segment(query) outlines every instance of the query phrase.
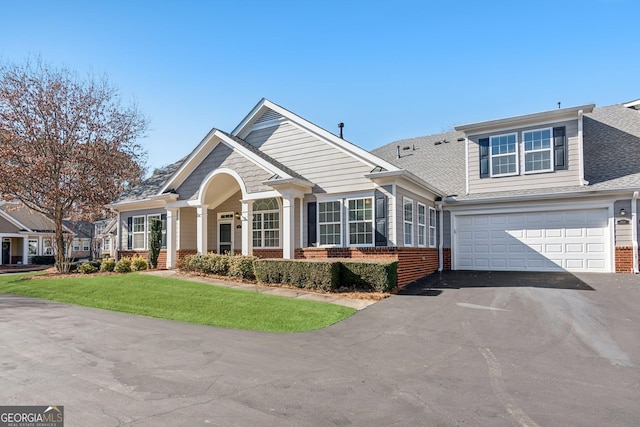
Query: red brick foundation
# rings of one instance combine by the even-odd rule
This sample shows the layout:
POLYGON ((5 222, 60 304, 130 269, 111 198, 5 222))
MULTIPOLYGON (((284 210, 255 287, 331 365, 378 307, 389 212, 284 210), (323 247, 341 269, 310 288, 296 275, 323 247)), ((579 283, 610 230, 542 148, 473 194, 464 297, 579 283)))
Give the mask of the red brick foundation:
POLYGON ((452 266, 451 259, 451 249, 449 248, 443 248, 443 269, 446 270, 451 270, 451 264, 452 266))
POLYGON ((633 273, 633 248, 630 246, 623 247, 615 247, 615 271, 618 273, 633 273))
POLYGON ((300 248, 295 250, 295 259, 321 259, 332 258, 385 259, 398 259, 398 287, 401 287, 434 272, 438 270, 438 248, 373 247, 357 248, 351 247, 349 248, 300 248))
POLYGON ((283 258, 283 250, 281 249, 253 249, 253 256, 263 259, 264 259, 277 258, 275 259, 283 258))

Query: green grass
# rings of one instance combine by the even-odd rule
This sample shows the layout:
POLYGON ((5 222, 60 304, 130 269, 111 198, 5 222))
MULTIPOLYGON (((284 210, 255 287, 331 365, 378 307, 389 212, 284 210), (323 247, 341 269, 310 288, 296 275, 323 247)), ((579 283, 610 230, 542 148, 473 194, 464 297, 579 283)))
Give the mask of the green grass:
POLYGON ((352 315, 357 310, 326 303, 292 299, 180 280, 133 273, 120 275, 53 278, 30 280, 21 280, 22 276, 0 275, 0 292, 39 298, 84 306, 206 325, 270 332, 299 332, 322 328, 338 322, 352 315))

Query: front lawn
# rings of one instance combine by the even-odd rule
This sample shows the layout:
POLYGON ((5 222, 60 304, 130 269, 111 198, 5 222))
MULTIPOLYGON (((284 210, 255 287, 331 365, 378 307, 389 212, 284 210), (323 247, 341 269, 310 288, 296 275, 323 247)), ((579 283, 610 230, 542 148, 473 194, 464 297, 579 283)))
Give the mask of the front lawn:
POLYGON ((26 280, 14 275, 0 275, 0 292, 27 296, 109 310, 214 326, 272 332, 295 332, 319 329, 338 322, 352 315, 356 309, 325 303, 280 297, 167 278, 132 273, 124 275, 94 276, 80 276, 26 280))

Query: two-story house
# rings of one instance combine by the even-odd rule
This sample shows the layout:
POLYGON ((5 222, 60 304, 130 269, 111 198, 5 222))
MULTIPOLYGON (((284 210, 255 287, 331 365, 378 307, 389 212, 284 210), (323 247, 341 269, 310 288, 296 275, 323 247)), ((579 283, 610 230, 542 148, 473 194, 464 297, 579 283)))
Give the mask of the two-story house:
POLYGON ((640 187, 640 113, 635 102, 596 109, 593 104, 460 126, 448 133, 399 141, 369 152, 263 98, 230 134, 214 128, 188 156, 161 170, 109 205, 117 215, 117 237, 114 248, 118 254, 147 253, 151 219, 163 220, 164 232, 160 264, 173 269, 178 258, 190 253, 225 252, 268 257, 297 258, 338 257, 398 258, 400 286, 439 269, 554 271, 637 271, 637 200, 640 187))
POLYGON ((638 272, 638 191, 640 187, 640 113, 637 109, 640 102, 597 108, 592 104, 458 126, 450 133, 401 141, 376 149, 374 153, 409 170, 447 193, 443 200, 443 218, 441 258, 447 268, 464 270, 559 271, 586 272, 638 272))

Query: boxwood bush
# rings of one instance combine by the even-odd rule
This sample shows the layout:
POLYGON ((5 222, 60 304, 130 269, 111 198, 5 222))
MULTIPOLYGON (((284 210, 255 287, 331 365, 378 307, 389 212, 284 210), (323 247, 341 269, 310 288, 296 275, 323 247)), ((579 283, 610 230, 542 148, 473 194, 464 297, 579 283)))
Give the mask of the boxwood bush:
POLYGON ((100 271, 103 272, 113 272, 115 268, 116 264, 115 260, 110 258, 102 261, 102 263, 100 267, 100 271))
POLYGON ((341 286, 348 289, 381 292, 388 292, 394 289, 397 283, 397 275, 398 261, 381 261, 377 262, 347 261, 345 260, 341 262, 341 286))
POLYGON ((329 291, 336 290, 339 286, 340 272, 340 263, 328 260, 316 260, 312 261, 302 260, 268 259, 261 259, 254 262, 255 274, 257 280, 263 283, 274 284, 286 284, 301 288, 314 289, 329 291))
POLYGON ((257 258, 253 257, 210 254, 206 255, 189 255, 179 260, 177 266, 179 270, 204 274, 209 274, 233 277, 242 279, 253 280, 255 279, 253 263, 257 258))

